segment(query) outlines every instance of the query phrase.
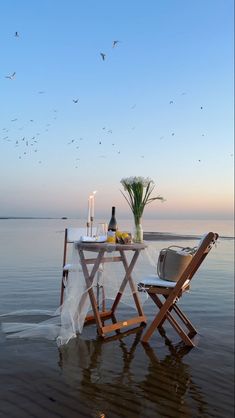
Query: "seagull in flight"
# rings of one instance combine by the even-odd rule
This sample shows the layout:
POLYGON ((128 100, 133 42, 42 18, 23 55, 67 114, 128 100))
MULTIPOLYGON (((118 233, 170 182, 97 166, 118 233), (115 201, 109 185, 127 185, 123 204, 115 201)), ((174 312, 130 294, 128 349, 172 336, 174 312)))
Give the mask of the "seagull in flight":
POLYGON ((173 104, 174 102, 171 100, 169 103, 169 104, 173 104))
POLYGON ((74 104, 75 103, 79 103, 78 102, 79 99, 73 99, 74 104))
POLYGON ((103 62, 105 60, 106 56, 106 54, 101 52, 100 54, 102 58, 103 62))
POLYGON ((112 46, 113 49, 120 41, 116 40, 114 40, 112 46))
POLYGON ((14 72, 10 75, 4 77, 12 80, 13 80, 16 74, 16 72, 14 72))
POLYGON ((19 37, 19 35, 18 31, 16 31, 14 36, 17 37, 19 37))

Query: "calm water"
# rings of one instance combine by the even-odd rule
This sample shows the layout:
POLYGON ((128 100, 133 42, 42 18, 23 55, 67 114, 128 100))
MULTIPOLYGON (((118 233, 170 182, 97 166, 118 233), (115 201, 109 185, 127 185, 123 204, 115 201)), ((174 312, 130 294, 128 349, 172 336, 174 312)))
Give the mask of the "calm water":
MULTIPOLYGON (((96 331, 93 325, 85 328, 83 333, 59 351, 54 341, 30 339, 10 340, 0 331, 1 366, 0 375, 0 417, 18 418, 39 417, 97 417, 114 418, 125 417, 129 418, 162 417, 232 417, 234 411, 233 388, 234 380, 233 314, 234 292, 233 260, 234 240, 221 238, 219 244, 211 252, 192 283, 192 290, 182 298, 181 305, 198 330, 197 347, 189 351, 185 350, 174 331, 166 327, 167 338, 163 338, 158 332, 154 334, 147 349, 139 341, 140 333, 136 332, 114 341, 100 342, 96 337, 96 331)), ((0 299, 0 314, 20 309, 47 309, 54 310, 58 305, 59 298, 64 227, 69 226, 83 226, 76 220, 1 220, 0 225, 0 282, 1 286, 0 299)), ((144 226, 145 231, 172 232, 178 234, 200 235, 210 230, 217 232, 222 236, 233 236, 233 226, 231 222, 183 221, 158 221, 145 221, 144 226)), ((150 321, 154 314, 154 307, 150 300, 143 307, 150 321)), ((154 244, 158 250, 173 243, 158 241, 154 244)), ((128 308, 123 305, 120 315, 124 317, 128 308)), ((124 222, 119 228, 129 229, 128 221, 124 222)), ((187 245, 195 245, 196 241, 187 241, 187 245)), ((184 245, 183 239, 176 244, 184 245)))

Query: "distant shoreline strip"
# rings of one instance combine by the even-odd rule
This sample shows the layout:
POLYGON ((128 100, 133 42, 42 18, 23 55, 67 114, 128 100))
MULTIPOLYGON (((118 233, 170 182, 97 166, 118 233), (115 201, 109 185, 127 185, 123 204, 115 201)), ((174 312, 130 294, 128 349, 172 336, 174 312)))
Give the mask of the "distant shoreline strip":
MULTIPOLYGON (((186 240, 197 240, 201 239, 201 235, 193 235, 179 234, 164 232, 157 232, 153 231, 155 232, 144 232, 143 236, 144 240, 149 241, 155 241, 186 240)), ((68 219, 66 218, 49 218, 41 217, 43 218, 25 217, 0 217, 0 220, 10 220, 8 219, 15 220, 23 220, 30 219, 28 220, 37 219, 68 219)), ((219 236, 220 239, 234 240, 235 238, 234 236, 219 236)))

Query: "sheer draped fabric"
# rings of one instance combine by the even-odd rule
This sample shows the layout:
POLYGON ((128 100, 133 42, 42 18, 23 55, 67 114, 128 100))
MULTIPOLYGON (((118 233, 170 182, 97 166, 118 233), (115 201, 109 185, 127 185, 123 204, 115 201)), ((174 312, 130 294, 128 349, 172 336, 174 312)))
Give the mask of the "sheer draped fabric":
MULTIPOLYGON (((66 344, 71 338, 75 338, 78 333, 82 333, 85 319, 88 313, 91 309, 90 299, 88 293, 88 289, 82 272, 75 241, 73 248, 69 276, 65 287, 64 300, 63 304, 55 310, 48 311, 39 309, 35 310, 27 310, 15 311, 1 316, 27 317, 27 322, 1 322, 3 332, 7 334, 7 338, 45 338, 51 340, 56 340, 58 346, 66 344), (31 322, 33 316, 37 318, 44 315, 50 318, 37 322, 31 322)), ((98 288, 103 287, 104 290, 105 300, 114 300, 125 275, 124 267, 119 263, 114 263, 110 262, 101 265, 91 285, 96 295, 98 288)), ((150 274, 156 272, 157 251, 153 245, 149 245, 146 250, 141 251, 133 272, 132 276, 137 289, 137 285, 146 272, 150 274)), ((122 303, 132 308, 136 309, 130 287, 127 285, 121 299, 122 303)), ((138 294, 142 304, 147 300, 148 296, 144 291, 138 294)), ((111 259, 115 256, 115 251, 110 251, 105 255, 111 259)), ((131 258, 132 254, 128 252, 127 258, 131 258)), ((88 267, 91 269, 92 265, 88 267)))

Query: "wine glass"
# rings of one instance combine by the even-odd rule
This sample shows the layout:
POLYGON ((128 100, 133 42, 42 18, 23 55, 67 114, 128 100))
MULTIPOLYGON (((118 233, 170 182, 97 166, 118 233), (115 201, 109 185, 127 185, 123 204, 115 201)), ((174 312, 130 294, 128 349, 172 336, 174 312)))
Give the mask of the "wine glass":
POLYGON ((102 240, 106 240, 107 236, 107 223, 98 223, 96 230, 96 238, 97 240, 101 239, 102 240))

